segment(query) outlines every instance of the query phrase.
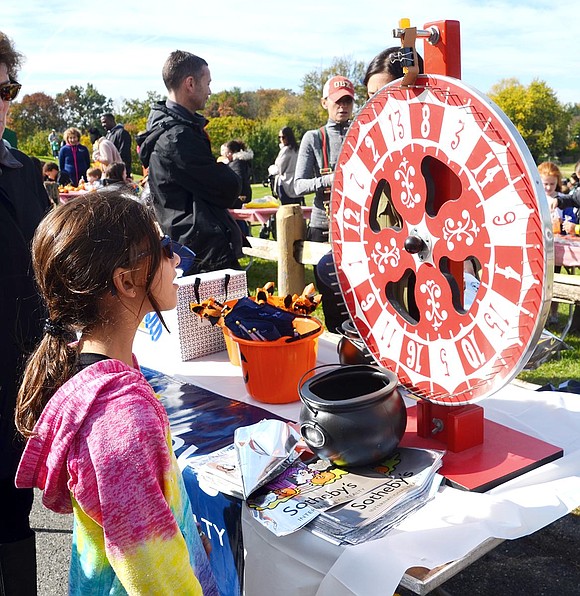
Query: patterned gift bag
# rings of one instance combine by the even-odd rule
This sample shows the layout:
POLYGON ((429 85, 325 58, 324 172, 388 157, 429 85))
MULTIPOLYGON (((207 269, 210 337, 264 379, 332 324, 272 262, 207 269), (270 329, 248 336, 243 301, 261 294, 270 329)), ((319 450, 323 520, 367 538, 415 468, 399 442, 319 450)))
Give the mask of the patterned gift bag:
POLYGON ((245 271, 225 269, 217 271, 184 277, 177 280, 179 285, 177 306, 174 310, 161 313, 171 333, 168 333, 155 313, 147 314, 140 326, 135 341, 137 347, 149 347, 143 346, 144 342, 154 342, 157 349, 170 351, 172 355, 186 361, 227 349, 221 327, 212 325, 208 320, 202 319, 190 310, 190 302, 200 302, 209 298, 214 298, 220 302, 247 296, 247 283, 245 271))

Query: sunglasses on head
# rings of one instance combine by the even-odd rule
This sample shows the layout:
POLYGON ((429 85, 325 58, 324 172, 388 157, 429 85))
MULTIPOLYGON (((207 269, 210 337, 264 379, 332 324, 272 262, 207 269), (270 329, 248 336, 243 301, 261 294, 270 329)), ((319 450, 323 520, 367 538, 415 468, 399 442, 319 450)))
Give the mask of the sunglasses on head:
POLYGON ((10 101, 14 100, 17 96, 21 88, 21 84, 20 84, 15 81, 11 80, 10 82, 1 84, 0 87, 0 99, 4 101, 10 101))

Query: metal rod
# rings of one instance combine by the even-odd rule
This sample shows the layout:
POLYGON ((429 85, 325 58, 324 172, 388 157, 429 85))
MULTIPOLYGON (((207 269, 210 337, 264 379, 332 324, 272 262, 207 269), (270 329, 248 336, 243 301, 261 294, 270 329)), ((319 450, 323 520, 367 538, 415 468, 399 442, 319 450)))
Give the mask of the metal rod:
MULTIPOLYGON (((416 31, 416 37, 426 39, 430 44, 435 45, 439 42, 440 38, 440 31, 435 25, 426 30, 418 29, 416 31)), ((395 28, 393 31, 393 37, 400 38, 404 36, 405 29, 399 28, 395 28)))

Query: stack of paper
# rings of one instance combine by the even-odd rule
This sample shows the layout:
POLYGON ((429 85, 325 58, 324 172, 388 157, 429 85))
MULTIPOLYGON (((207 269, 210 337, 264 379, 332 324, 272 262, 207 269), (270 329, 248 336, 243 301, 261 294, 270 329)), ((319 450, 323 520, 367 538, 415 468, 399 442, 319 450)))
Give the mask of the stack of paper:
POLYGON ((399 448, 379 464, 353 469, 341 468, 326 460, 316 460, 306 463, 297 458, 299 436, 292 427, 279 420, 263 420, 253 425, 236 429, 233 444, 208 455, 196 457, 191 464, 197 474, 201 486, 205 485, 240 499, 245 499, 255 518, 278 536, 286 535, 306 526, 308 530, 335 544, 356 544, 382 535, 433 496, 442 480, 436 473, 442 464, 443 451, 413 448, 399 448))
POLYGON ((380 464, 371 467, 359 468, 354 471, 342 469, 325 460, 318 460, 307 465, 297 461, 275 479, 251 497, 247 502, 255 518, 277 535, 285 535, 305 526, 310 531, 332 542, 339 544, 347 543, 354 544, 382 535, 433 496, 442 480, 437 474, 444 452, 435 450, 408 448, 400 448, 380 464))

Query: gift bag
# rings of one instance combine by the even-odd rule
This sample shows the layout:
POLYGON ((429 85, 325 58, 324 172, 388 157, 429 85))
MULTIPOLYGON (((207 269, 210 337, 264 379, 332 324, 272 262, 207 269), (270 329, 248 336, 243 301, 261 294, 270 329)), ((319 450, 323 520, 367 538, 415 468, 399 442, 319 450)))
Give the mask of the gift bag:
POLYGON ((141 324, 135 337, 136 353, 141 349, 155 349, 163 359, 170 357, 180 358, 183 362, 227 349, 221 327, 212 325, 207 319, 203 319, 190 310, 190 302, 200 302, 209 298, 214 298, 220 302, 247 296, 247 283, 245 271, 226 269, 222 270, 184 277, 177 280, 179 286, 177 307, 170 311, 165 311, 161 314, 170 332, 165 329, 156 313, 148 313, 141 324))

